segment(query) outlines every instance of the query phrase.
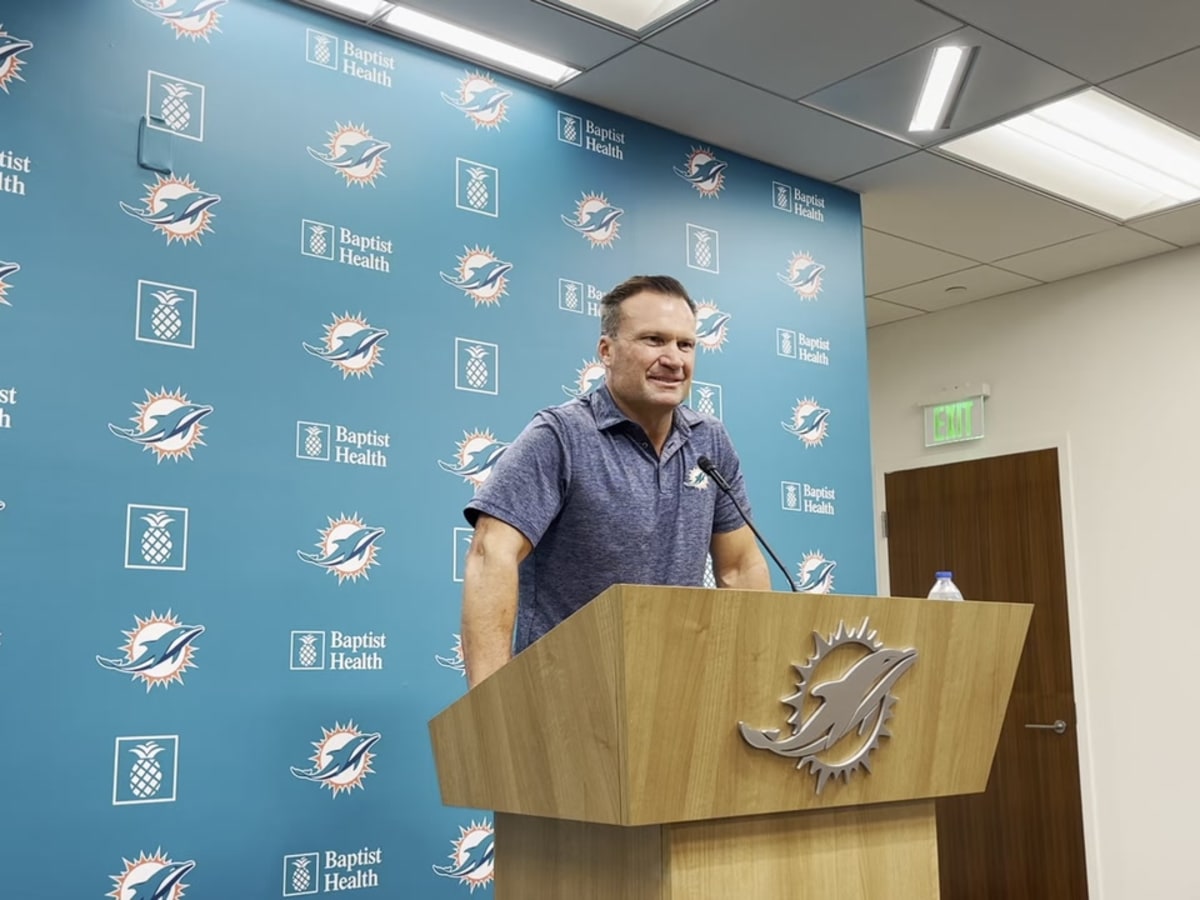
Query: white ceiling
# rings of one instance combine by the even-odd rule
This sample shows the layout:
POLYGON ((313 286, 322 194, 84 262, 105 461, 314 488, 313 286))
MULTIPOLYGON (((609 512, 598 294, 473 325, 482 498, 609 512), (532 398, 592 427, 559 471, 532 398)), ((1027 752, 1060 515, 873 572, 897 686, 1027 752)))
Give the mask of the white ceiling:
POLYGON ((939 141, 1092 84, 1172 123, 1200 135, 1200 109, 1194 90, 1200 79, 1200 0, 789 0, 719 0, 639 42, 531 0, 405 0, 409 4, 584 69, 561 92, 858 192, 863 195, 868 325, 879 325, 1200 243, 1200 203, 1125 224, 979 171, 928 149, 896 124, 911 111, 931 46, 955 32, 982 47, 950 128, 939 141))

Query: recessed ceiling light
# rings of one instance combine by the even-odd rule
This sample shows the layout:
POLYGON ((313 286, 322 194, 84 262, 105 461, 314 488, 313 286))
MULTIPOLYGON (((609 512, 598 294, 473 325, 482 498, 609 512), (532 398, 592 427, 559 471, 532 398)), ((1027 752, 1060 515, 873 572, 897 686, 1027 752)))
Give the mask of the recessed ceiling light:
POLYGON ((382 0, 305 0, 311 5, 350 16, 366 22, 385 8, 390 8, 391 4, 382 0))
POLYGON ((1093 88, 941 145, 938 149, 1123 221, 1200 199, 1200 139, 1152 117, 1093 88))
POLYGON ((579 70, 562 63, 403 6, 395 6, 379 22, 380 27, 407 35, 466 56, 518 72, 550 85, 557 85, 579 74, 579 70))
POLYGON ((560 8, 567 12, 600 22, 634 34, 641 35, 691 14, 714 0, 536 0, 546 5, 560 8))
POLYGON ((909 130, 913 132, 924 132, 945 128, 960 94, 977 47, 941 46, 934 51, 922 90, 909 130))

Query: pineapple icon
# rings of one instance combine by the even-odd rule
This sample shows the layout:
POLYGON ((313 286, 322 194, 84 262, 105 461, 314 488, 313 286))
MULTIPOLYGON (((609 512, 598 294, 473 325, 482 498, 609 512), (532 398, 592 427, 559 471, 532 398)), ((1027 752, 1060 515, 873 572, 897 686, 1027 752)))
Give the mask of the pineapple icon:
POLYGON ((483 210, 487 207, 491 198, 487 180, 490 173, 485 169, 474 165, 466 170, 469 179, 466 188, 466 197, 469 204, 474 210, 483 210))
POLYGON ((162 85, 166 94, 160 106, 160 112, 163 120, 172 131, 179 132, 186 131, 191 121, 191 111, 185 98, 191 96, 191 92, 187 90, 183 84, 167 82, 162 85))
POLYGON ((468 384, 475 388, 483 388, 489 380, 489 371, 486 359, 487 359, 488 349, 477 344, 466 347, 466 352, 469 358, 465 366, 465 372, 468 384))
POLYGON ((564 117, 562 139, 566 142, 573 143, 577 143, 579 139, 578 126, 578 120, 572 116, 564 117))
POLYGON ((298 652, 298 660, 302 668, 311 668, 316 664, 318 653, 315 645, 318 639, 317 635, 310 633, 306 633, 300 636, 300 648, 298 652))
POLYGON ((322 440, 322 427, 317 425, 309 425, 305 430, 306 434, 304 445, 304 452, 310 457, 314 457, 321 456, 323 451, 322 440))
POLYGON ((140 800, 155 796, 162 786, 163 776, 162 766, 156 758, 165 748, 150 740, 129 749, 138 758, 131 768, 129 778, 129 788, 132 794, 140 800))
POLYGON ((710 232, 697 230, 695 233, 694 250, 693 254, 696 265, 703 269, 710 269, 712 266, 713 258, 712 249, 710 242, 712 235, 710 232))
POLYGON ((308 242, 310 251, 313 255, 325 257, 329 250, 327 233, 327 227, 319 224, 310 224, 308 242))
POLYGON ((174 549, 172 539, 167 526, 175 521, 165 511, 160 511, 141 517, 148 525, 141 537, 140 545, 143 560, 150 565, 155 566, 164 565, 171 557, 174 549))
POLYGON ((785 356, 794 356, 795 354, 793 339, 793 335, 791 331, 782 331, 780 334, 780 353, 785 356))
POLYGON ((796 485, 790 483, 786 485, 784 502, 786 509, 793 510, 798 508, 798 494, 796 485))
POLYGON ((330 37, 316 32, 313 36, 313 60, 317 63, 323 66, 329 66, 331 59, 330 37))
POLYGON ((309 871, 309 866, 312 861, 311 857, 299 857, 291 860, 291 892, 297 894, 309 893, 312 875, 309 871))
POLYGON ((701 386, 697 388, 697 396, 696 411, 705 415, 716 417, 716 410, 714 400, 714 393, 713 388, 706 386, 701 386))
POLYGON ((179 337, 183 328, 183 320, 180 310, 176 307, 187 299, 177 294, 172 290, 153 291, 152 295, 157 302, 151 314, 151 327, 153 335, 160 340, 173 341, 179 337))
POLYGON ((572 311, 577 310, 580 304, 579 287, 578 283, 569 281, 563 283, 563 305, 568 309, 572 311))
POLYGON ((786 185, 780 184, 776 184, 776 196, 775 205, 781 209, 786 209, 790 198, 790 190, 786 185))

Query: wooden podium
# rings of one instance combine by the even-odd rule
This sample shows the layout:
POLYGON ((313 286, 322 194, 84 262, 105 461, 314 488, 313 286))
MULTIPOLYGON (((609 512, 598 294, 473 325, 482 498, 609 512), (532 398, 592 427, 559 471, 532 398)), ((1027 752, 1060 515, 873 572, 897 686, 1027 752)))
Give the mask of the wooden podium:
POLYGON ((984 791, 1032 609, 1029 605, 614 585, 429 722, 443 803, 495 811, 497 900, 930 900, 939 896, 934 797, 984 791), (754 746, 742 732, 785 746, 795 731, 823 727, 835 697, 854 717, 837 716, 825 735, 791 758, 754 746), (889 672, 890 681, 863 681, 868 668, 889 672), (863 699, 845 707, 847 689, 863 699))

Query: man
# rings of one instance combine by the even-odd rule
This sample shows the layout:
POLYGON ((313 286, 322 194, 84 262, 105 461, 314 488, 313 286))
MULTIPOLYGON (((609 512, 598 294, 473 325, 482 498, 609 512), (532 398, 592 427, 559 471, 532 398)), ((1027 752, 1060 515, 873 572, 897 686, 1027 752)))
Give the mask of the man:
POLYGON ((690 391, 696 346, 695 305, 677 279, 665 276, 636 276, 615 287, 602 300, 598 354, 607 372, 604 384, 588 396, 539 412, 503 455, 464 513, 475 529, 465 566, 461 639, 469 686, 473 687, 538 638, 606 588, 618 583, 701 585, 708 552, 719 587, 770 590, 767 563, 731 501, 698 469, 698 458, 709 456, 748 510, 738 458, 721 422, 682 406, 690 391))

